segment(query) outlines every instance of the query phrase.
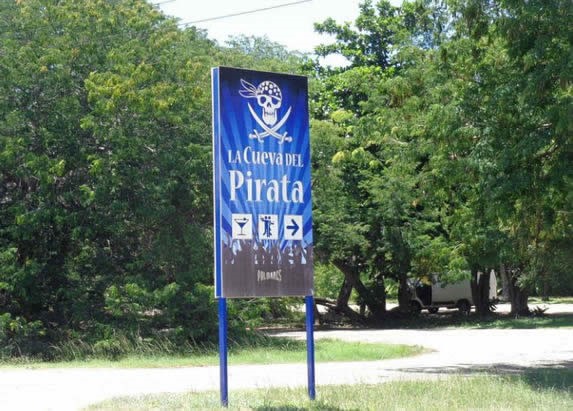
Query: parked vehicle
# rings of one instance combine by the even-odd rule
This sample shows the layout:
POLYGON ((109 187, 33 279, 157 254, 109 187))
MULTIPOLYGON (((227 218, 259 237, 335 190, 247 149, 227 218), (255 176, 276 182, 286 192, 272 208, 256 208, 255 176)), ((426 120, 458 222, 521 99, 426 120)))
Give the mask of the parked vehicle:
MULTIPOLYGON (((410 283, 411 295, 410 305, 413 311, 419 312, 423 309, 427 309, 431 313, 437 313, 440 307, 447 308, 457 308, 463 313, 469 313, 474 304, 471 289, 470 280, 463 280, 459 282, 446 284, 440 283, 435 275, 430 281, 415 280, 417 281, 410 283)), ((489 300, 493 301, 497 299, 497 280, 493 270, 490 276, 490 285, 489 300)))

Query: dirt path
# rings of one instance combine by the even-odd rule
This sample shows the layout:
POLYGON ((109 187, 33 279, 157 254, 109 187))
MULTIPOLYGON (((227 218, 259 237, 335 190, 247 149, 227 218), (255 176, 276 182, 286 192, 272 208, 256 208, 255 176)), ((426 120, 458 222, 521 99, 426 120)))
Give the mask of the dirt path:
MULTIPOLYGON (((317 392, 320 396, 320 386, 328 384, 374 383, 397 379, 433 378, 451 373, 494 372, 515 372, 534 367, 573 367, 573 327, 560 329, 504 330, 447 329, 443 330, 352 330, 320 331, 315 333, 315 338, 335 338, 349 341, 380 342, 421 345, 435 351, 411 358, 370 362, 316 363, 317 392)), ((117 396, 170 392, 218 390, 219 378, 219 367, 196 367, 192 368, 158 369, 45 369, 41 370, 9 369, 0 369, 0 410, 76 410, 93 403, 117 396)), ((261 388, 273 386, 306 386, 306 364, 240 365, 229 364, 229 388, 231 398, 233 390, 244 388, 261 388)), ((281 334, 304 339, 304 333, 291 332, 281 334)))

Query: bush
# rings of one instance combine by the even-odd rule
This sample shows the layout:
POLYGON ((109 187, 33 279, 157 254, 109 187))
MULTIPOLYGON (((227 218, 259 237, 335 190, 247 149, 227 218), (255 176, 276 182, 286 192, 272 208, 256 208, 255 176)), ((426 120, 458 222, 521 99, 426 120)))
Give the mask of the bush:
POLYGON ((315 263, 314 278, 315 296, 332 299, 336 299, 338 295, 342 282, 343 284, 344 277, 343 273, 331 264, 315 263))
POLYGON ((28 353, 37 354, 41 352, 46 348, 42 338, 46 335, 45 330, 40 321, 33 321, 29 322, 20 317, 14 317, 9 313, 0 314, 0 358, 4 359, 13 356, 20 356, 24 353, 28 353))

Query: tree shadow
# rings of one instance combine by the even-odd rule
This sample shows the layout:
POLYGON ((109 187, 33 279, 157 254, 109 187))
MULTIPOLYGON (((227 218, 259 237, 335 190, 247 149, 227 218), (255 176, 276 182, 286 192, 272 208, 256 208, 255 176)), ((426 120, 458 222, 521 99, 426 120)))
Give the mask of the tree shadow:
POLYGON ((394 370, 399 372, 417 374, 451 375, 464 376, 487 375, 499 375, 503 376, 514 377, 524 382, 533 388, 539 390, 558 390, 573 394, 573 360, 563 360, 565 361, 540 363, 532 366, 524 366, 503 363, 490 365, 460 364, 455 366, 443 367, 427 367, 401 368, 394 370))
MULTIPOLYGON (((333 411, 341 411, 342 409, 331 404, 327 404, 319 400, 312 401, 311 407, 298 407, 290 405, 280 406, 282 405, 274 406, 264 406, 252 408, 253 410, 264 411, 297 411, 316 410, 320 411, 324 410, 333 411)), ((351 411, 361 411, 358 409, 350 409, 344 408, 344 410, 351 411)))
POLYGON ((523 375, 522 380, 532 387, 540 390, 553 388, 554 389, 562 390, 573 394, 573 361, 569 361, 569 368, 562 369, 550 368, 535 369, 526 371, 523 375))
MULTIPOLYGON (((573 327, 573 313, 564 313, 546 314, 542 316, 516 317, 509 314, 493 313, 486 316, 481 316, 476 314, 464 315, 455 310, 449 310, 432 314, 426 313, 415 315, 390 313, 378 319, 373 319, 366 324, 355 325, 355 329, 417 329, 424 330, 439 329, 449 327, 463 327, 481 329, 525 329, 573 327)), ((336 324, 324 324, 315 328, 317 330, 348 329, 348 327, 341 327, 336 324)))

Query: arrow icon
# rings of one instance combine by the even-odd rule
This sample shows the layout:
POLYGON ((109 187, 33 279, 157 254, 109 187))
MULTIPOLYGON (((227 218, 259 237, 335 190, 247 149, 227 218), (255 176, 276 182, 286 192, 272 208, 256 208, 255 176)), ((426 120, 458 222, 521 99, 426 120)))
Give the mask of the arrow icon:
POLYGON ((288 230, 292 230, 291 236, 295 236, 300 227, 299 226, 293 217, 292 219, 291 217, 291 225, 290 225, 286 227, 288 230))
POLYGON ((303 215, 284 215, 284 240, 303 240, 303 215))

